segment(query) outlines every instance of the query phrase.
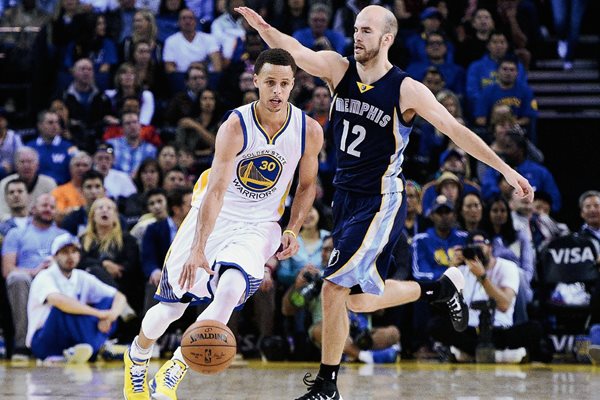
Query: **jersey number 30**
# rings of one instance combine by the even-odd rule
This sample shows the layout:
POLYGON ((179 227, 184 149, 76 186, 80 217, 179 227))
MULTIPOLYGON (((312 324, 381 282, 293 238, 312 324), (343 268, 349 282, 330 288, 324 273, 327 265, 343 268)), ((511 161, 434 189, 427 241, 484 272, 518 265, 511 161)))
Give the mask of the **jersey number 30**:
POLYGON ((366 130, 363 126, 357 125, 353 126, 351 133, 358 136, 347 146, 348 137, 348 133, 350 129, 350 124, 348 120, 343 120, 343 132, 341 140, 340 149, 348 154, 356 157, 360 157, 361 152, 355 149, 361 142, 363 142, 366 136, 366 130))

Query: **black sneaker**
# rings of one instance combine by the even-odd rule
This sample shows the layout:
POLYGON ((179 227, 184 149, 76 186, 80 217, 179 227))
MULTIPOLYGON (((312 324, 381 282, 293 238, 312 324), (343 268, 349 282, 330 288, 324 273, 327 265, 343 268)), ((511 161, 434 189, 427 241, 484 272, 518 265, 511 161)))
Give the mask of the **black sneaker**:
POLYGON ((343 400, 341 396, 338 391, 337 387, 335 383, 328 381, 324 381, 321 377, 317 376, 314 380, 310 380, 311 374, 307 373, 303 379, 304 384, 308 386, 308 393, 296 399, 297 400, 343 400))
POLYGON ((463 298, 462 293, 464 286, 464 278, 461 272, 455 267, 449 267, 440 278, 439 281, 441 285, 438 299, 431 302, 434 304, 444 303, 448 309, 453 327, 456 331, 461 332, 465 330, 468 326, 469 316, 469 309, 463 298))

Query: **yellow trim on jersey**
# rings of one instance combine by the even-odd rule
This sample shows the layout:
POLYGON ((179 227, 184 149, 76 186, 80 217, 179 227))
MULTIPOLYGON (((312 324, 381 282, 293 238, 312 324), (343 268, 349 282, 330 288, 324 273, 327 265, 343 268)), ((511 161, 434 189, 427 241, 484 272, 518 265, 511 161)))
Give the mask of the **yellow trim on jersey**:
POLYGON ((278 209, 278 213, 282 216, 285 210, 285 201, 289 193, 292 183, 292 181, 290 181, 280 201, 280 203, 278 209))
POLYGON ((289 124, 292 112, 291 111, 291 107, 290 103, 287 103, 287 110, 286 119, 282 125, 275 133, 271 139, 269 136, 265 128, 261 125, 256 112, 256 106, 259 101, 255 101, 251 107, 253 118, 259 129, 263 134, 267 140, 269 144, 274 144, 275 140, 279 137, 288 125, 289 124))
POLYGON ((210 170, 210 168, 209 168, 203 172, 198 179, 193 188, 192 203, 196 201, 198 196, 202 194, 206 189, 207 188, 210 170))
POLYGON ((375 87, 358 81, 356 81, 358 88, 361 94, 362 94, 375 87))

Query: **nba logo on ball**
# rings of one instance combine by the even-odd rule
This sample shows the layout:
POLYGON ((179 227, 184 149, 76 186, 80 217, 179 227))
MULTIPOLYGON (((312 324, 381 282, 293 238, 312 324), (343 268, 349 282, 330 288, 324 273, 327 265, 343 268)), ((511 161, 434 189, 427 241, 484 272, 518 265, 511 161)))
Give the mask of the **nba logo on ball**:
POLYGON ((193 324, 187 329, 182 338, 181 345, 182 356, 192 370, 205 374, 216 374, 226 369, 232 362, 236 354, 237 347, 234 335, 227 326, 218 321, 210 320, 203 320, 193 324))

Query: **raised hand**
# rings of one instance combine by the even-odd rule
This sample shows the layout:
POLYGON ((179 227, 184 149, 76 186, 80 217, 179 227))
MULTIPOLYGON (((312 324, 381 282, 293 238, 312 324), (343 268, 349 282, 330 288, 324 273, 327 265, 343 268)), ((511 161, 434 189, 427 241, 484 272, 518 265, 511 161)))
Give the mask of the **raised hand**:
POLYGON ((233 9, 243 16, 251 27, 255 29, 259 32, 269 28, 270 26, 260 15, 250 8, 246 7, 238 7, 233 9))

